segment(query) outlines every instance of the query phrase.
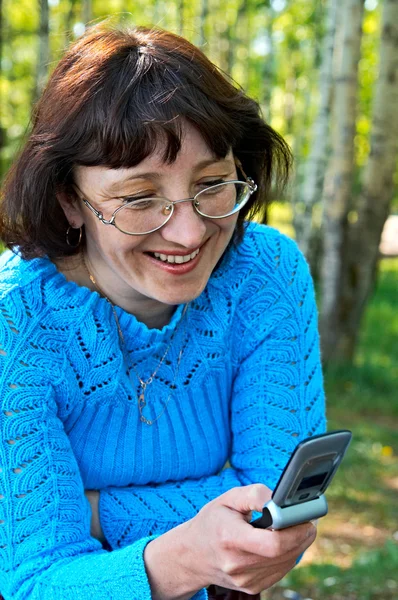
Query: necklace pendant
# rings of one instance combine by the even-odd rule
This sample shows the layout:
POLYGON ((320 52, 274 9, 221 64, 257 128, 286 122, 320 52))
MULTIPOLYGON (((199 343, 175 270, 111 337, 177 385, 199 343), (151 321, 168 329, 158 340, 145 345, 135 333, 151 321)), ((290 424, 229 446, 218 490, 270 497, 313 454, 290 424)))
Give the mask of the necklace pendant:
POLYGON ((146 403, 144 393, 141 393, 138 399, 138 404, 140 409, 144 408, 146 405, 146 403))

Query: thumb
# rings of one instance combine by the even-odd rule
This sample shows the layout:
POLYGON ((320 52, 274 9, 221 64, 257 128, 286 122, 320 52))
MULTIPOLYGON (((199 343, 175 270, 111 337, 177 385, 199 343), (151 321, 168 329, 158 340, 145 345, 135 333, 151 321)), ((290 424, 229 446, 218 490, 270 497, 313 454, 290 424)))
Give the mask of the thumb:
POLYGON ((218 500, 221 504, 227 507, 243 514, 249 513, 252 511, 262 511, 264 505, 270 500, 272 493, 268 487, 262 484, 253 484, 245 486, 233 488, 220 496, 218 500))

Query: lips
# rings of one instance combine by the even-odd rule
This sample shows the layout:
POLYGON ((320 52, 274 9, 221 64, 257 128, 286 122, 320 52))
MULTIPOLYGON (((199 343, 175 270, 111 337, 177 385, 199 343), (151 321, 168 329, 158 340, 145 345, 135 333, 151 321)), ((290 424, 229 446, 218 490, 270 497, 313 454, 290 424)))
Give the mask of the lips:
POLYGON ((154 257, 163 262, 166 262, 172 264, 181 264, 186 263, 194 259, 200 251, 198 247, 196 250, 189 254, 182 255, 178 254, 168 254, 155 252, 151 253, 154 257))
POLYGON ((204 245, 205 244, 189 253, 176 252, 172 254, 169 254, 165 252, 153 252, 149 251, 144 253, 150 260, 154 264, 163 271, 167 272, 174 275, 183 275, 188 273, 195 269, 202 255, 202 249, 204 245))

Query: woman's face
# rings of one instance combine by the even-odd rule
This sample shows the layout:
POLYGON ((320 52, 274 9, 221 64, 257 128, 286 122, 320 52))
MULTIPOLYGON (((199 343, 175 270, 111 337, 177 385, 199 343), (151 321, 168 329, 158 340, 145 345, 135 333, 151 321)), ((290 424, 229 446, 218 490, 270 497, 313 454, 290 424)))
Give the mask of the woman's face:
MULTIPOLYGON (((61 202, 70 223, 77 227, 84 224, 86 233, 88 262, 101 289, 115 302, 134 311, 134 303, 147 298, 169 305, 185 303, 198 296, 204 289, 213 270, 226 248, 233 234, 237 219, 237 214, 221 219, 213 220, 202 217, 195 212, 190 202, 175 205, 173 216, 161 229, 149 234, 138 236, 126 235, 112 226, 102 224, 82 201, 78 200, 74 205, 67 205, 61 202), (194 258, 182 264, 159 260, 154 253, 174 257, 186 257, 195 253, 194 258)), ((126 197, 161 196, 175 201, 191 197, 214 181, 236 179, 236 169, 232 152, 224 159, 220 160, 213 155, 196 129, 187 125, 178 157, 173 164, 165 164, 162 159, 162 148, 133 168, 119 169, 110 169, 106 167, 77 167, 75 171, 75 182, 82 195, 108 220, 126 197)))

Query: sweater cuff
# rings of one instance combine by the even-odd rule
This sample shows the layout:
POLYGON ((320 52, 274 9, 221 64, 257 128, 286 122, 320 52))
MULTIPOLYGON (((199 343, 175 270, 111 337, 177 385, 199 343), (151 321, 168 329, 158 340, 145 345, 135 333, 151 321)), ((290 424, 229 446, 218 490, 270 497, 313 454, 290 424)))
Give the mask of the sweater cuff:
POLYGON ((155 516, 157 513, 155 509, 151 512, 149 506, 143 506, 133 493, 128 490, 116 488, 106 488, 100 491, 99 504, 99 515, 101 527, 105 537, 106 541, 112 550, 123 548, 130 545, 143 538, 151 536, 157 536, 180 524, 180 522, 169 522, 159 521, 155 516), (150 512, 150 518, 147 517, 150 512))
POLYGON ((111 495, 107 489, 100 490, 98 508, 101 527, 106 540, 112 550, 114 550, 121 547, 120 541, 123 537, 126 525, 126 518, 125 511, 122 506, 115 506, 115 500, 111 495))

